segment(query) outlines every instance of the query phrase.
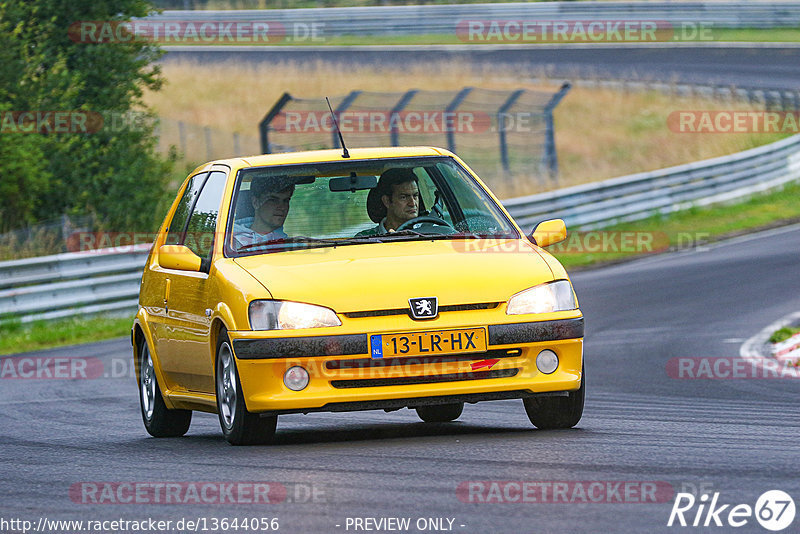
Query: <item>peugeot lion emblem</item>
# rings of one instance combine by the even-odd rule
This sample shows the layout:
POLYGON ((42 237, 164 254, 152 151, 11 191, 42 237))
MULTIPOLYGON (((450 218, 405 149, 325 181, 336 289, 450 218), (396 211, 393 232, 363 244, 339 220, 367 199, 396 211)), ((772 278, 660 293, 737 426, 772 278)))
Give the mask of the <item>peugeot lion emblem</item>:
POLYGON ((436 318, 438 314, 438 297, 423 297, 421 298, 413 298, 409 299, 410 309, 412 318, 416 320, 431 319, 436 318))

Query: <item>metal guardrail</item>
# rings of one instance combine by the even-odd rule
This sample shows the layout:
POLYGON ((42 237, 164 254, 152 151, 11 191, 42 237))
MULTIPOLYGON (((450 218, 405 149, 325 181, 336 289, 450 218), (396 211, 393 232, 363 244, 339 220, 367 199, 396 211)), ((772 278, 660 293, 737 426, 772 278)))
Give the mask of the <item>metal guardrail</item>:
POLYGON ((267 21, 288 24, 309 25, 322 23, 322 36, 363 34, 368 35, 382 34, 401 35, 455 33, 458 22, 468 20, 522 20, 556 22, 599 20, 663 21, 678 26, 684 23, 705 23, 717 28, 761 28, 794 27, 800 25, 800 1, 769 1, 742 0, 738 1, 663 2, 544 2, 442 5, 414 5, 363 7, 340 7, 301 9, 237 10, 186 10, 166 11, 148 18, 155 21, 267 21))
POLYGON ((743 198, 756 193, 778 188, 787 183, 800 180, 800 134, 768 145, 731 155, 653 171, 615 178, 600 182, 576 186, 544 193, 506 200, 503 204, 522 227, 533 227, 537 222, 549 218, 562 218, 572 228, 591 229, 686 209, 693 206, 701 206, 743 198))
MULTIPOLYGON (((570 83, 578 87, 598 88, 606 88, 621 91, 656 91, 664 94, 685 97, 698 97, 726 102, 739 101, 757 105, 772 110, 777 109, 791 111, 800 109, 800 89, 771 89, 762 85, 762 88, 735 87, 720 84, 714 85, 694 83, 670 83, 655 81, 591 78, 578 78, 570 77, 570 83)), ((528 78, 528 82, 534 84, 547 83, 548 80, 540 78, 528 78)))
POLYGON ((124 249, 109 249, 67 253, 48 256, 0 262, 0 317, 13 317, 23 322, 54 319, 96 313, 126 313, 136 309, 143 267, 151 245, 138 245, 124 249))
MULTIPOLYGON (((542 220, 559 216, 572 228, 590 229, 709 204, 742 198, 800 180, 800 134, 768 145, 731 155, 650 172, 636 174, 540 194, 506 200, 503 204, 526 231, 542 220)), ((0 262, 0 317, 13 315, 23 322, 103 312, 128 313, 136 309, 141 275, 150 245, 141 245, 121 252, 112 249, 0 262)))

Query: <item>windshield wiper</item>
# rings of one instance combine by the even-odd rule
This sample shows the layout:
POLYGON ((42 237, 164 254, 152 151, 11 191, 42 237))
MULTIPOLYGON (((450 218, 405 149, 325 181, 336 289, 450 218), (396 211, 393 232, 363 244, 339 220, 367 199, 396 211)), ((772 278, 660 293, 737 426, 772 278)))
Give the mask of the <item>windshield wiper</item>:
POLYGON ((409 229, 405 229, 400 231, 392 231, 381 234, 376 234, 383 238, 388 237, 392 237, 397 236, 401 237, 408 236, 425 236, 426 234, 421 233, 414 230, 409 229))
POLYGON ((445 234, 433 233, 429 234, 417 232, 412 230, 403 230, 403 231, 384 234, 380 234, 380 238, 390 241, 417 240, 474 239, 514 239, 514 237, 504 234, 481 234, 473 232, 459 232, 451 234, 445 234))
POLYGON ((412 230, 401 230, 403 231, 380 234, 381 239, 388 241, 402 241, 425 240, 432 240, 447 239, 451 238, 454 234, 422 233, 412 230))

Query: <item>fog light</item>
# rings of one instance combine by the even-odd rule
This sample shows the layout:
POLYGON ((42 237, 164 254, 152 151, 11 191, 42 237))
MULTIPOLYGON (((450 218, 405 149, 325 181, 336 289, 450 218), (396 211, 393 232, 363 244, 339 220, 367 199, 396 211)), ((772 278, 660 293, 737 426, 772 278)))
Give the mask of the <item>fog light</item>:
POLYGON ((552 351, 547 349, 542 351, 537 355, 536 364, 539 371, 545 374, 550 374, 554 372, 558 366, 558 356, 552 351))
POLYGON ((301 391, 309 384, 309 373, 303 367, 293 366, 285 372, 283 380, 286 387, 294 391, 301 391))

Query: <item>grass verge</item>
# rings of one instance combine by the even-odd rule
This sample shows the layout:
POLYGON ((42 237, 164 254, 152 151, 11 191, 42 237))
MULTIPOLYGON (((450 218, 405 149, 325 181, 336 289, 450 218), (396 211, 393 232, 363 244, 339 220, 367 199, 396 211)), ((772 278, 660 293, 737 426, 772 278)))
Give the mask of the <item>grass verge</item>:
POLYGON ((113 317, 99 316, 63 319, 51 321, 38 321, 28 324, 22 324, 16 321, 6 322, 0 325, 0 355, 34 351, 64 346, 105 340, 130 335, 132 317, 113 317))
POLYGON ((784 327, 778 330, 771 335, 769 339, 770 343, 779 343, 788 339, 794 335, 800 333, 800 325, 795 327, 784 327))
POLYGON ((575 232, 562 244, 552 245, 549 249, 569 271, 625 261, 669 250, 685 250, 723 239, 800 221, 800 203, 796 202, 800 194, 800 184, 790 184, 781 190, 753 197, 742 202, 702 208, 696 208, 662 217, 653 217, 639 221, 615 225, 598 232, 575 232), (609 247, 603 247, 604 239, 609 247), (607 249, 595 252, 597 248, 607 249))

